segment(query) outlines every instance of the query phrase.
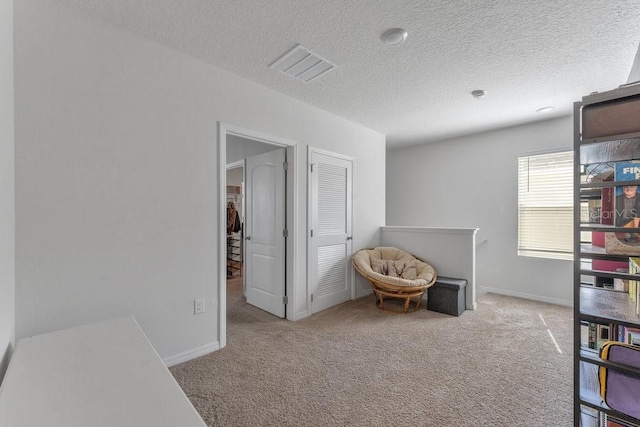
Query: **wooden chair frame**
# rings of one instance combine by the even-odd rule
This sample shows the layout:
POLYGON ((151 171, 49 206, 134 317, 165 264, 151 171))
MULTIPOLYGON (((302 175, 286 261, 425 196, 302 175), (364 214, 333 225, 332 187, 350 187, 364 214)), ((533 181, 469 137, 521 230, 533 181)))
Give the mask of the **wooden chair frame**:
MULTIPOLYGON (((356 271, 368 280, 376 297, 376 306, 380 309, 393 312, 400 312, 392 310, 387 310, 384 306, 384 298, 386 297, 405 300, 402 313, 408 313, 410 302, 415 298, 415 305, 411 311, 416 311, 420 306, 424 292, 437 281, 437 274, 425 285, 417 286, 412 286, 396 285, 384 282, 370 276, 364 271, 362 271, 354 261, 352 263, 356 271)), ((425 262, 419 258, 414 256, 418 261, 425 262)))

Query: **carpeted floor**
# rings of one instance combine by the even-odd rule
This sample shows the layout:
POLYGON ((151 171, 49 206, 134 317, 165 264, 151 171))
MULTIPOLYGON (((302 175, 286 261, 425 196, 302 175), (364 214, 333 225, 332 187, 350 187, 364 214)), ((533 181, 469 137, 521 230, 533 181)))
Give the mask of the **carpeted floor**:
POLYGON ((455 317, 428 311, 424 307, 411 314, 394 314, 376 309, 373 296, 348 302, 296 322, 279 319, 243 302, 240 282, 228 284, 228 335, 226 348, 197 359, 172 367, 171 371, 207 424, 213 426, 388 426, 397 425, 430 426, 528 426, 552 427, 572 425, 572 309, 492 294, 479 297, 477 310, 455 317))

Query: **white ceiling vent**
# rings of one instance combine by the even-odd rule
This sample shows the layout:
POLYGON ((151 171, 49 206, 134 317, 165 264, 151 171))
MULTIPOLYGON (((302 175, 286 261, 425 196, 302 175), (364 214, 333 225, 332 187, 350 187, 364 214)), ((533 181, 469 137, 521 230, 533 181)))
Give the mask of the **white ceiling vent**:
POLYGON ((296 45, 293 49, 269 66, 274 68, 305 83, 334 68, 335 65, 300 45, 296 45))

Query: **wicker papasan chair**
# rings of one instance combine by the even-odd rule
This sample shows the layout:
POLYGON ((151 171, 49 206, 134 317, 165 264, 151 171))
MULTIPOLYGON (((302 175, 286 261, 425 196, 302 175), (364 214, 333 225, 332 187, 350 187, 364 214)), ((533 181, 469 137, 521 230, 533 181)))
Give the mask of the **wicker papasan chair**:
POLYGON ((404 299, 403 313, 407 312, 411 301, 415 298, 415 305, 413 311, 417 310, 421 303, 424 292, 435 283, 437 276, 434 268, 429 264, 409 253, 394 247, 378 247, 371 249, 362 249, 355 253, 352 259, 355 270, 369 281, 376 297, 376 304, 380 309, 384 309, 384 297, 404 299))

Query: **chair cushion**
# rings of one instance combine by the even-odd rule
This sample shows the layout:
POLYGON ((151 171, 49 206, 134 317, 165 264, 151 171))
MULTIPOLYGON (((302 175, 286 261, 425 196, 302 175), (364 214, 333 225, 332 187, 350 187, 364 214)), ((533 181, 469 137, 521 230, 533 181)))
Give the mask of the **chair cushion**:
POLYGON ((373 279, 381 282, 399 286, 426 286, 432 282, 436 275, 435 270, 431 265, 416 258, 412 254, 393 247, 378 247, 373 249, 363 249, 355 253, 353 257, 353 262, 357 269, 373 279), (383 261, 387 261, 386 266, 386 274, 381 273, 385 270, 383 261), (375 266, 379 271, 371 267, 375 266), (391 275, 395 272, 395 276, 391 275))
POLYGON ((370 258, 370 262, 371 268, 374 272, 379 273, 384 275, 388 275, 388 261, 377 258, 370 258))
POLYGON ((404 279, 413 280, 417 279, 417 260, 412 260, 408 261, 395 261, 396 269, 398 276, 404 279))

